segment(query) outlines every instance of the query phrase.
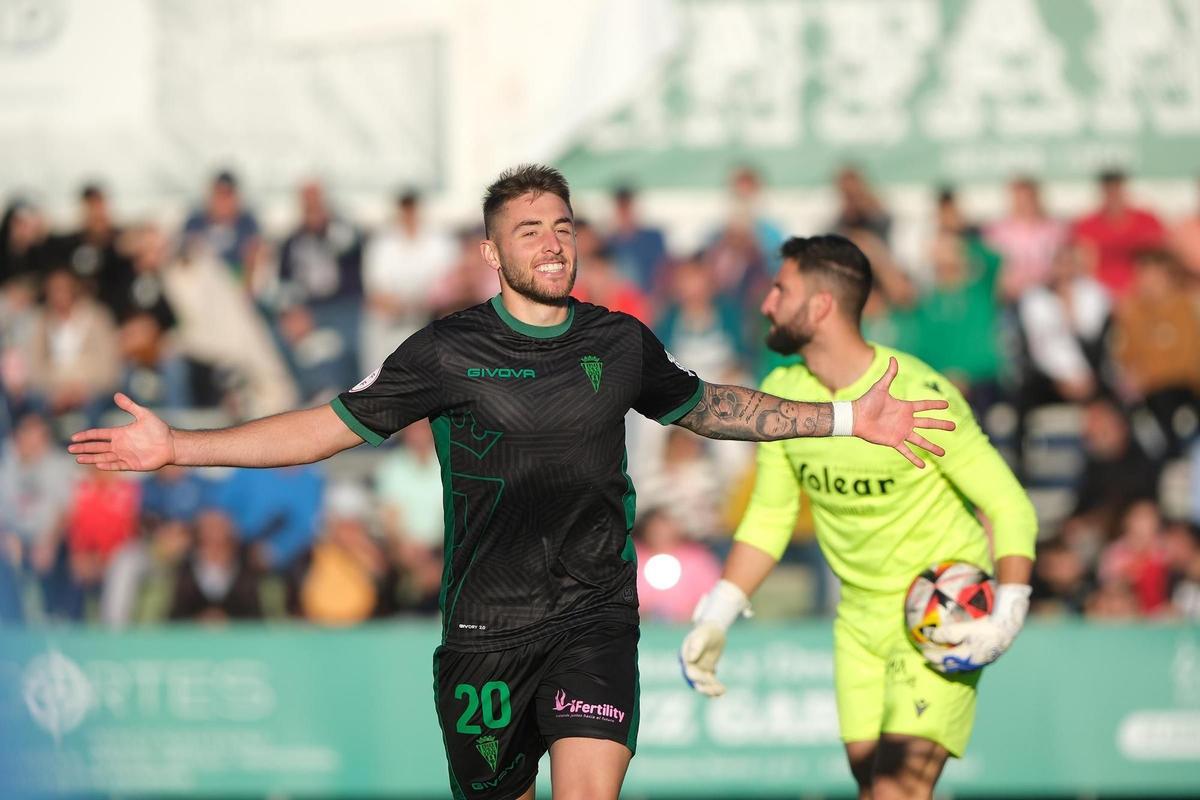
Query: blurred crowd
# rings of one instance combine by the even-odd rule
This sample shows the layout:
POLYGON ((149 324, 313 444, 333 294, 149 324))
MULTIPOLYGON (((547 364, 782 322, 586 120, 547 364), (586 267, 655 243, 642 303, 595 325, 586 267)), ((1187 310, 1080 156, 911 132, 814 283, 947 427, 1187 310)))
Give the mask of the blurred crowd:
MULTIPOLYGON (((116 627, 173 620, 300 619, 343 625, 396 614, 436 615, 442 559, 442 488, 428 423, 415 423, 377 452, 350 451, 322 464, 274 470, 190 470, 173 467, 146 476, 77 467, 62 445, 73 430, 122 421, 111 396, 119 390, 185 428, 220 425, 328 400, 373 370, 399 342, 427 322, 496 294, 496 276, 480 259, 478 229, 449 230, 432 223, 417 191, 399 193, 390 220, 372 231, 339 214, 320 182, 298 187, 294 229, 282 236, 267 235, 231 172, 220 172, 180 229, 115 218, 104 186, 82 187, 75 227, 53 231, 37 205, 11 198, 0 221, 0 619, 10 623, 83 620, 116 627)), ((869 339, 912 352, 954 380, 1034 498, 1042 520, 1033 601, 1035 612, 1109 619, 1200 617, 1200 205, 1184 219, 1160 219, 1151 198, 1134 198, 1119 172, 1101 174, 1093 212, 1064 220, 1043 206, 1037 180, 1018 176, 1009 185, 1009 209, 999 220, 973 220, 949 186, 934 192, 932 229, 921 263, 902 263, 891 243, 893 214, 861 170, 848 166, 836 175, 827 228, 851 238, 869 255, 878 277, 863 320, 869 339)), ((728 210, 694 252, 672 252, 669 233, 644 220, 633 188, 615 190, 604 218, 577 222, 580 268, 575 297, 642 318, 680 361, 710 382, 753 382, 786 359, 764 350, 761 304, 789 229, 766 209, 760 173, 743 166, 730 174, 728 210)), ((682 622, 713 581, 753 482, 753 445, 707 440, 630 418, 631 467, 638 489, 639 590, 645 618, 682 622)), ((835 590, 802 513, 793 546, 759 597, 760 617, 826 613, 835 590)))

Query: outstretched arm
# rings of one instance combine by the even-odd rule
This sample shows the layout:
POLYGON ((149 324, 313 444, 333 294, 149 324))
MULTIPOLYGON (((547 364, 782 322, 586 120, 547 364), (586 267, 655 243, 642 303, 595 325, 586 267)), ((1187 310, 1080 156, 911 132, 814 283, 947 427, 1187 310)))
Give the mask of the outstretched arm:
POLYGON ((709 438, 757 441, 771 441, 780 439, 833 435, 833 403, 811 403, 787 400, 742 386, 705 383, 700 401, 693 410, 678 421, 679 425, 709 438))
MULTIPOLYGON (((764 441, 813 436, 829 436, 834 434, 834 404, 791 401, 745 387, 705 383, 700 402, 676 423, 708 438, 764 441)), ((916 428, 954 430, 953 421, 915 416, 919 412, 948 408, 945 400, 905 401, 891 396, 888 390, 898 370, 897 361, 891 358, 886 372, 868 391, 852 403, 851 434, 872 443, 893 447, 919 468, 925 464, 907 445, 912 444, 938 456, 944 455, 944 450, 917 433, 916 428)))
POLYGON ((134 417, 133 422, 121 427, 92 429, 74 434, 68 449, 80 464, 92 464, 105 471, 152 471, 165 465, 269 467, 311 463, 362 443, 362 439, 341 421, 331 407, 325 406, 273 415, 226 429, 192 431, 173 429, 155 415, 123 394, 116 394, 116 404, 134 417))

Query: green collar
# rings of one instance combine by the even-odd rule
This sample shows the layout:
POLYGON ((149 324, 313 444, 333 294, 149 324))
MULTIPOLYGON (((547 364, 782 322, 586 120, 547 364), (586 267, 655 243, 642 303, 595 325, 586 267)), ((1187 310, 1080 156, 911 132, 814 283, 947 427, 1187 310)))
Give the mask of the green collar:
POLYGON ((546 339, 556 337, 566 332, 572 325, 575 309, 575 302, 573 298, 569 299, 567 317, 563 322, 550 326, 537 326, 520 321, 511 314, 503 304, 500 295, 496 295, 490 301, 493 308, 504 323, 513 330, 529 337, 546 339))

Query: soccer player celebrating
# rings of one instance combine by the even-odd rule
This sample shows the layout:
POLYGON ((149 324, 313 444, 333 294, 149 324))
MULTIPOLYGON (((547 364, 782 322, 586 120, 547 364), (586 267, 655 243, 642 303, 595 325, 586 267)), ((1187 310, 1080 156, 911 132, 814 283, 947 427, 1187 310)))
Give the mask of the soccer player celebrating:
POLYGON ((980 666, 995 660, 1007 649, 1022 626, 1028 604, 1036 521, 1033 507, 1010 470, 980 430, 961 395, 948 380, 912 356, 864 341, 859 320, 873 281, 867 257, 848 239, 832 235, 790 240, 782 246, 782 268, 761 309, 770 322, 767 345, 781 354, 801 353, 805 364, 777 368, 763 381, 763 391, 786 397, 818 397, 836 402, 857 395, 897 360, 903 367, 895 386, 900 397, 936 393, 947 399, 957 430, 942 439, 950 453, 933 452, 932 469, 914 471, 898 456, 853 442, 830 446, 808 439, 760 444, 755 488, 719 582, 697 605, 694 628, 683 642, 681 654, 686 676, 696 690, 714 697, 725 691, 714 673, 730 623, 749 612, 749 598, 776 564, 792 535, 802 491, 810 497, 818 539, 826 559, 841 581, 841 597, 834 626, 835 683, 840 732, 861 799, 929 798, 948 755, 961 756, 971 733, 980 666), (904 593, 914 577, 932 563, 956 559, 984 567, 991 563, 988 540, 973 509, 980 509, 992 523, 999 585, 992 615, 941 629, 938 641, 957 645, 932 665, 906 640, 904 593))
POLYGON ((625 470, 624 416, 631 407, 663 424, 679 424, 707 437, 760 441, 843 434, 890 447, 920 466, 909 445, 942 454, 915 429, 953 429, 953 422, 914 415, 948 406, 941 400, 910 402, 889 395, 896 365, 851 404, 792 402, 741 387, 706 384, 674 362, 654 335, 635 318, 571 299, 577 264, 574 225, 567 183, 554 169, 530 165, 505 172, 485 193, 483 258, 499 274, 499 296, 426 326, 399 345, 378 370, 325 406, 282 414, 221 430, 177 431, 120 394, 116 401, 135 418, 127 426, 76 433, 69 448, 79 461, 108 470, 153 470, 167 463, 264 467, 313 462, 366 441, 374 446, 417 419, 430 418, 443 477, 445 560, 441 594, 443 642, 434 655, 435 698, 455 798, 531 798, 539 758, 549 746, 554 798, 616 799, 637 740, 638 718, 636 571, 631 537, 635 493, 625 470))

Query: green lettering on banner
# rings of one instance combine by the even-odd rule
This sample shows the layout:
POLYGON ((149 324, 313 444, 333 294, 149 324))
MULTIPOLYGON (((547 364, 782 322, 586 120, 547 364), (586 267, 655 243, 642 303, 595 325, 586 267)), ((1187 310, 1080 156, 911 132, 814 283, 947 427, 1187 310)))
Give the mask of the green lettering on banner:
MULTIPOLYGON (((441 638, 437 623, 397 622, 343 630, 241 626, 201 631, 188 627, 106 632, 58 627, 52 635, 7 629, 0 633, 0 764, 5 796, 81 795, 222 797, 312 792, 334 795, 418 798, 448 795, 444 752, 429 688, 430 656, 441 638)), ((1180 796, 1193 794, 1200 775, 1200 633, 1194 625, 1108 626, 1033 620, 980 684, 975 732, 964 758, 949 763, 941 786, 954 796, 1111 795, 1180 796)), ((729 694, 713 704, 687 690, 678 674, 677 651, 683 628, 644 624, 639 645, 640 733, 626 785, 630 795, 707 798, 804 794, 847 795, 854 791, 836 726, 831 624, 827 621, 748 627, 730 638, 724 658, 729 694)), ((483 731, 473 741, 483 768, 498 757, 488 787, 498 786, 517 762, 500 760, 499 730, 512 725, 511 692, 502 680, 454 687, 460 703, 476 708, 460 722, 483 731)))
POLYGON ((898 3, 841 3, 818 0, 767 3, 760 0, 680 0, 674 5, 681 34, 679 48, 650 85, 595 123, 558 163, 577 188, 608 189, 615 175, 634 177, 642 188, 723 187, 731 164, 760 165, 772 187, 822 185, 847 161, 857 163, 880 182, 997 181, 1021 172, 1047 179, 1089 178, 1105 167, 1122 164, 1140 177, 1173 179, 1200 173, 1200 89, 1193 55, 1200 44, 1200 10, 1190 1, 1068 2, 1057 0, 932 0, 898 3))

